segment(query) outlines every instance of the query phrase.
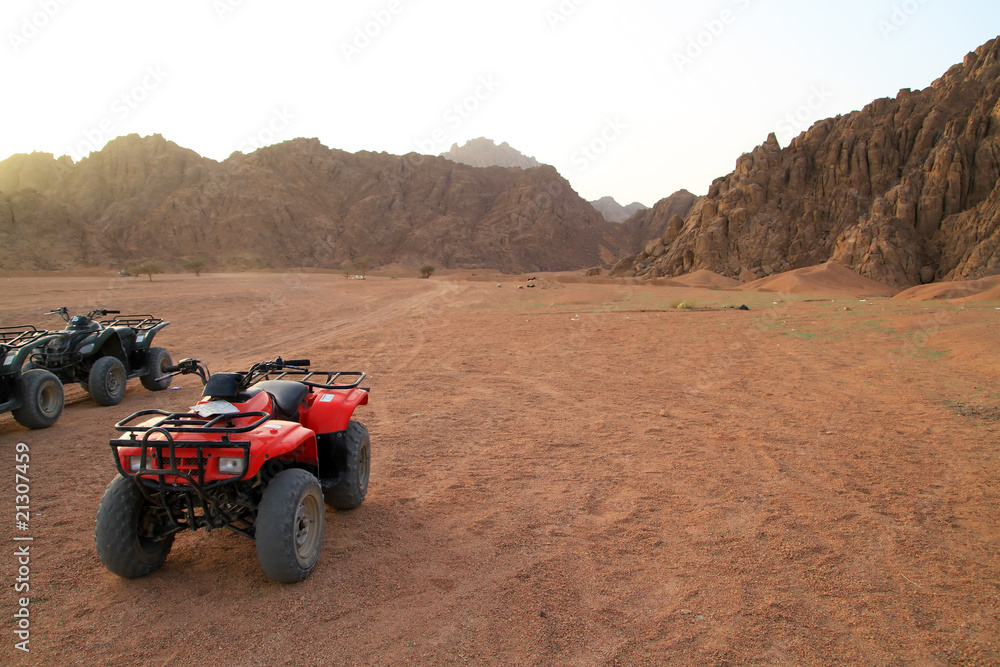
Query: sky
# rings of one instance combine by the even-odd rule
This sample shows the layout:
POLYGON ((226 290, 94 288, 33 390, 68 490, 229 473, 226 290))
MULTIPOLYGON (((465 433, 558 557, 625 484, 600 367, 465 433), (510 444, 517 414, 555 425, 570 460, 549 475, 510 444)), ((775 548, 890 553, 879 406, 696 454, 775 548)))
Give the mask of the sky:
POLYGON ((486 3, 473 0, 158 0, 4 0, 0 15, 3 103, 0 107, 0 159, 35 150, 82 159, 117 136, 157 134, 215 160, 298 137, 315 137, 328 147, 350 151, 438 154, 481 135, 554 165, 588 201, 610 194, 624 205, 637 200, 649 206, 682 187, 702 196, 714 179, 732 172, 737 158, 775 133, 783 146, 817 120, 848 113, 905 88, 924 89, 970 51, 1000 34, 1000 4, 994 0, 711 0, 699 3, 670 0, 510 0, 486 3))

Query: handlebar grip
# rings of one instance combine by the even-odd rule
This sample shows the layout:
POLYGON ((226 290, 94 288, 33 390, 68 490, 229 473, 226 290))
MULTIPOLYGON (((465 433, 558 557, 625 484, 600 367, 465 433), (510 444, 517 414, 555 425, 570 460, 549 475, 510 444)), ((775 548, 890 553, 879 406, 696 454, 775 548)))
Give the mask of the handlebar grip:
POLYGON ((179 371, 181 367, 177 366, 166 366, 162 369, 164 373, 174 373, 179 371))
POLYGON ((104 310, 105 314, 119 314, 122 312, 119 310, 104 310))
POLYGON ((311 362, 307 359, 301 359, 299 360, 285 360, 281 363, 286 366, 309 366, 311 362))

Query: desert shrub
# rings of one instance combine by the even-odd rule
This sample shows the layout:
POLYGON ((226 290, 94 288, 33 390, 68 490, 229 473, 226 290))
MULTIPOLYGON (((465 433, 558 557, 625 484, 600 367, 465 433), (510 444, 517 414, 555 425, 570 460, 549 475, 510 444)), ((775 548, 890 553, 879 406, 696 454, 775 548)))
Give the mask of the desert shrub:
POLYGON ((198 277, 208 263, 208 258, 204 257, 195 257, 185 261, 182 267, 189 272, 194 272, 198 277))
POLYGON ((147 275, 151 283, 152 280, 152 275, 155 274, 163 273, 164 269, 162 264, 153 260, 143 260, 129 265, 128 270, 137 275, 147 275))
POLYGON ((435 267, 430 265, 426 265, 420 268, 420 279, 429 279, 435 270, 435 267))
POLYGON ((357 274, 363 278, 374 263, 374 259, 371 257, 364 257, 355 261, 353 267, 357 274))

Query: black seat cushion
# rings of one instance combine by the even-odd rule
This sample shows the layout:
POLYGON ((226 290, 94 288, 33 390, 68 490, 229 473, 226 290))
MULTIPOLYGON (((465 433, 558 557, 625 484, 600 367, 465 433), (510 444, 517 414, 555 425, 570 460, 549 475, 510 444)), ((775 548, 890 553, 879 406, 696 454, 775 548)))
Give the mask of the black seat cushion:
POLYGON ((252 388, 258 388, 267 392, 273 397, 276 404, 279 409, 288 420, 298 421, 298 409, 310 390, 308 386, 300 382, 283 380, 267 380, 255 384, 252 388))

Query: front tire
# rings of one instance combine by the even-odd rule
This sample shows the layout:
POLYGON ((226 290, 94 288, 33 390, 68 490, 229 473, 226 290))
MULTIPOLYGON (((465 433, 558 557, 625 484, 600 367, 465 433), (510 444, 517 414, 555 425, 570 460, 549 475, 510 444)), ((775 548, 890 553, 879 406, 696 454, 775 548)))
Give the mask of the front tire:
POLYGON ((160 536, 164 525, 155 506, 148 502, 132 479, 118 475, 109 484, 101 500, 95 523, 95 540, 97 552, 102 562, 111 573, 124 578, 135 578, 148 575, 161 567, 172 547, 174 535, 160 536))
POLYGON ((259 564, 266 575, 273 580, 286 583, 298 582, 306 578, 314 569, 321 551, 325 524, 325 509, 320 485, 315 476, 302 469, 288 469, 275 476, 264 490, 256 521, 256 547, 259 564))
POLYGON ((12 411, 13 418, 21 425, 31 429, 47 428, 57 421, 64 407, 64 393, 61 381, 49 371, 35 368, 22 373, 20 377, 21 407, 12 411))
POLYGON ((143 386, 150 391, 159 391, 166 390, 171 384, 173 378, 167 377, 160 381, 156 379, 162 377, 166 374, 165 368, 172 365, 172 359, 166 349, 158 347, 151 347, 147 352, 146 374, 141 376, 140 380, 143 386))
POLYGON ((118 404, 123 398, 125 394, 127 381, 127 375, 124 364, 114 356, 103 356, 96 361, 90 371, 88 385, 89 393, 98 404, 104 406, 110 406, 118 404))
POLYGON ((361 505, 367 494, 370 471, 371 448, 368 428, 360 422, 350 421, 345 435, 346 447, 346 468, 344 476, 338 484, 324 491, 325 502, 335 509, 344 510, 353 509, 361 505))

